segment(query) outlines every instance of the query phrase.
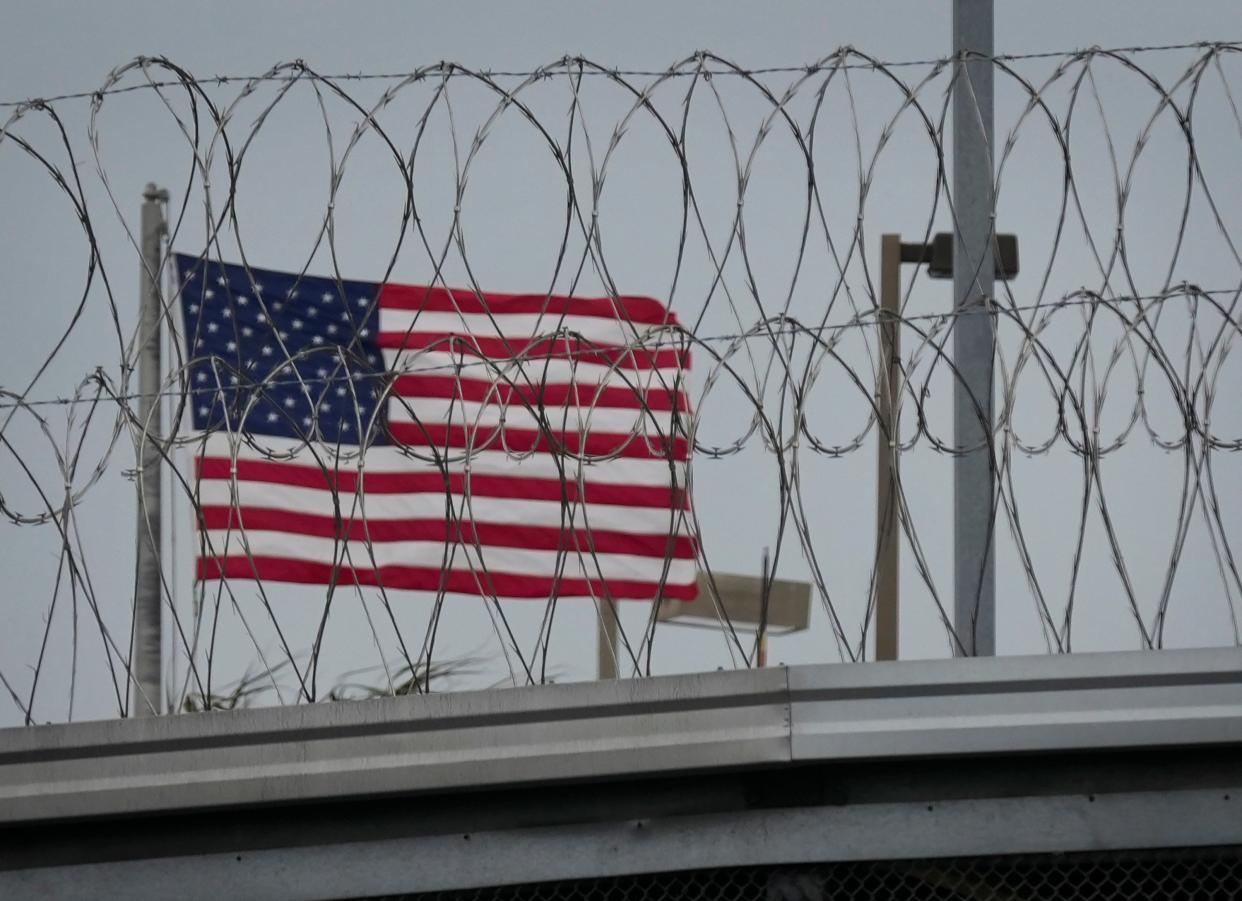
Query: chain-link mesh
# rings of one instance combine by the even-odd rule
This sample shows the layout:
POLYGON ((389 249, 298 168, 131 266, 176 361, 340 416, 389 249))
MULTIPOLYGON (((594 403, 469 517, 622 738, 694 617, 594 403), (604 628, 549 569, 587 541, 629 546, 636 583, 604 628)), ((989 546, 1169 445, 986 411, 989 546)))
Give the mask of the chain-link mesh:
POLYGON ((398 896, 409 901, 657 901, 668 899, 697 899, 703 901, 907 901, 1105 901, 1109 899, 1144 901, 1191 901, 1242 898, 1242 846, 1220 848, 1134 851, 1091 854, 959 858, 939 860, 853 862, 773 867, 742 867, 555 882, 398 896))

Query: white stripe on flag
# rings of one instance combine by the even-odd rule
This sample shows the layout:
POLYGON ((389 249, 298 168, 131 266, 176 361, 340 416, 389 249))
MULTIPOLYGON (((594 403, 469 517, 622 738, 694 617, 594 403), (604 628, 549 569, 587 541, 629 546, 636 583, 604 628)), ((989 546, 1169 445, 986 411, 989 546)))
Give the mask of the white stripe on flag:
POLYGON ((503 338, 511 340, 526 340, 559 332, 570 333, 595 343, 616 346, 638 345, 649 350, 659 347, 680 348, 678 332, 670 328, 654 328, 647 324, 594 316, 543 314, 499 314, 492 317, 479 313, 427 312, 380 307, 380 333, 407 334, 437 334, 452 333, 482 338, 503 338))
POLYGON ((563 504, 555 501, 533 500, 437 493, 382 494, 371 492, 361 495, 344 492, 333 494, 319 489, 256 481, 203 480, 199 487, 199 504, 206 506, 276 509, 292 513, 380 522, 387 520, 442 519, 446 517, 446 498, 451 499, 454 514, 461 519, 484 524, 524 525, 614 531, 647 536, 665 536, 675 532, 685 534, 687 526, 682 511, 653 507, 630 507, 607 504, 563 504))

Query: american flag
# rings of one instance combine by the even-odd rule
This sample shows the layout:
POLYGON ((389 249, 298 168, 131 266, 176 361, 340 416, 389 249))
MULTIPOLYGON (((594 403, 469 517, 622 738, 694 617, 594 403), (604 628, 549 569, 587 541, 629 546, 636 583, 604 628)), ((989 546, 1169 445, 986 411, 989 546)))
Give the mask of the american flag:
POLYGON ((199 441, 194 462, 200 537, 197 577, 362 585, 503 597, 695 598, 696 558, 686 481, 688 455, 686 374, 690 361, 672 314, 657 300, 641 297, 590 298, 505 294, 351 281, 261 270, 177 254, 188 382, 185 398, 199 441))

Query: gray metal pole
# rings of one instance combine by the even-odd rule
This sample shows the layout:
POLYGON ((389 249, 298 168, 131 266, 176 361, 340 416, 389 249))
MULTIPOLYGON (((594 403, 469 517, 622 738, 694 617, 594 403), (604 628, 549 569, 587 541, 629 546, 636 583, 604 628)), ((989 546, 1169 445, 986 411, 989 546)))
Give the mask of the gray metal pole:
POLYGON ((141 217, 141 247, 142 255, 137 410, 141 441, 138 453, 139 458, 137 538, 137 572, 134 605, 133 681, 131 713, 139 716, 159 714, 162 710, 161 541, 161 457, 157 446, 162 434, 160 393, 162 379, 161 334, 162 305, 159 288, 162 240, 165 228, 164 209, 169 194, 149 183, 145 188, 141 217))
POLYGON ((885 234, 881 236, 879 350, 880 356, 876 389, 877 417, 877 512, 875 658, 880 661, 898 659, 899 547, 897 528, 897 426, 895 413, 901 376, 898 319, 900 311, 900 271, 902 252, 900 235, 885 234))
MULTIPOLYGON (((954 439, 958 447, 979 445, 978 449, 954 460, 955 628, 963 646, 957 653, 968 655, 995 654, 995 583, 993 538, 994 460, 990 447, 993 418, 993 390, 994 332, 984 301, 993 297, 994 279, 993 236, 994 229, 993 164, 993 64, 989 58, 960 63, 953 98, 953 209, 956 219, 954 257, 954 302, 960 314, 954 328, 954 362, 958 372, 954 387, 954 439)), ((994 0, 953 0, 953 52, 993 55, 994 0)))
POLYGON ((761 559, 761 571, 759 604, 760 614, 756 639, 756 667, 761 668, 767 667, 767 660, 768 622, 771 598, 770 569, 770 549, 765 546, 761 559))
POLYGON ((618 602, 602 597, 599 601, 599 612, 597 674, 599 680, 614 679, 618 678, 618 611, 616 607, 618 602))

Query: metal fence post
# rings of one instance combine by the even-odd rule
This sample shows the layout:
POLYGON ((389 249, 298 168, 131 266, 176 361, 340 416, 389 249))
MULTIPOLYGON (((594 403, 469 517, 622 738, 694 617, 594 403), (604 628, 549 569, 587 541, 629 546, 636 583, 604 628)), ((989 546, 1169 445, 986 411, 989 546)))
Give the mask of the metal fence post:
POLYGON ((134 686, 130 711, 134 715, 157 715, 162 711, 161 538, 161 458, 158 443, 162 436, 162 420, 159 394, 162 380, 161 333, 162 305, 159 288, 159 278, 165 222, 163 208, 169 194, 149 183, 145 188, 141 216, 142 268, 140 282, 140 314, 137 415, 140 432, 137 531, 137 560, 133 626, 134 630, 132 670, 134 686))
POLYGON ((877 660, 896 660, 898 656, 898 638, 899 544, 897 532, 897 445, 896 412, 901 374, 900 363, 898 319, 900 312, 900 272, 902 249, 900 235, 884 234, 881 239, 879 330, 879 362, 876 388, 877 424, 877 508, 875 656, 877 660))
POLYGON ((994 289, 994 213, 992 143, 993 133, 993 0, 953 0, 953 52, 963 56, 958 64, 953 100, 953 207, 956 234, 953 269, 956 321, 954 327, 954 430, 956 446, 977 448, 954 459, 954 532, 955 628, 961 643, 959 655, 991 655, 995 653, 994 503, 995 475, 992 451, 994 331, 988 307, 994 289))

